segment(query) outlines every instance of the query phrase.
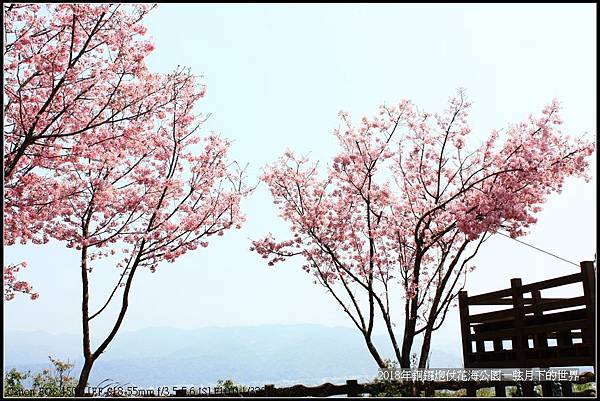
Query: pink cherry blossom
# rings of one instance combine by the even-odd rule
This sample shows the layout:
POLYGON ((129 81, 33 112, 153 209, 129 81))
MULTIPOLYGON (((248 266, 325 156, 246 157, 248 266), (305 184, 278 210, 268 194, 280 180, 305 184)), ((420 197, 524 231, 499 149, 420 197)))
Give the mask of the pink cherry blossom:
MULTIPOLYGON (((82 309, 84 362, 76 392, 81 397, 94 362, 106 349, 123 322, 135 273, 142 269, 154 272, 158 267, 200 247, 207 247, 211 236, 221 236, 232 227, 241 228, 245 219, 240 209, 240 202, 251 190, 244 185, 245 171, 227 157, 231 143, 217 135, 199 135, 205 117, 193 111, 207 89, 188 69, 178 68, 170 74, 156 74, 148 70, 144 60, 155 48, 144 36, 146 30, 141 23, 151 7, 141 4, 66 4, 11 4, 5 6, 5 96, 4 168, 5 200, 4 244, 27 243, 43 244, 54 238, 80 254, 83 305, 82 309), (118 259, 116 265, 122 272, 112 292, 97 304, 102 306, 96 311, 89 311, 90 282, 99 269, 94 268, 97 261, 112 255, 118 259), (94 351, 90 344, 90 322, 112 302, 118 302, 119 313, 110 332, 94 351)), ((28 292, 35 299, 30 286, 14 279, 15 265, 5 268, 5 293, 28 292)))
POLYGON ((408 99, 392 106, 382 106, 374 118, 364 117, 355 126, 347 112, 340 112, 341 126, 333 132, 338 140, 340 149, 326 169, 289 151, 267 168, 261 178, 268 185, 282 218, 290 224, 293 238, 280 241, 269 235, 253 242, 252 248, 272 266, 293 256, 302 256, 306 263, 303 267, 330 293, 361 332, 374 359, 382 367, 385 363, 370 340, 376 310, 382 316, 399 364, 407 368, 414 336, 422 333, 425 339, 419 364, 425 366, 432 334, 442 323, 464 282, 470 263, 484 240, 499 230, 504 230, 514 237, 521 236, 537 221, 535 215, 552 192, 559 192, 566 177, 573 176, 587 178, 588 160, 596 145, 583 139, 571 140, 560 132, 559 104, 555 100, 538 115, 510 126, 500 141, 499 131, 494 131, 481 146, 467 150, 471 129, 468 124, 469 102, 460 89, 457 95, 449 100, 448 108, 438 115, 419 111, 408 99), (398 294, 404 298, 399 310, 405 314, 403 342, 400 346, 394 333, 393 308, 400 301, 398 294))
POLYGON ((19 281, 16 279, 16 275, 21 268, 25 268, 28 264, 24 261, 17 264, 12 264, 4 267, 4 299, 7 301, 14 299, 16 293, 21 293, 28 294, 32 300, 38 299, 39 294, 33 291, 31 285, 24 281, 19 281))

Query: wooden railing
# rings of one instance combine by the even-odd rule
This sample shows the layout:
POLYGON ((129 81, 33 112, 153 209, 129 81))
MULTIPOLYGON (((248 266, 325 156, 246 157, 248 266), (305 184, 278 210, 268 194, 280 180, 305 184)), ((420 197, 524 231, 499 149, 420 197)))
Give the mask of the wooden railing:
POLYGON ((595 271, 593 262, 581 262, 580 272, 539 282, 523 285, 520 278, 512 279, 510 288, 469 297, 466 291, 459 292, 459 305, 462 337, 464 368, 532 368, 582 366, 595 366, 595 271), (581 282, 581 294, 571 298, 542 298, 541 291, 581 282), (511 308, 471 315, 469 307, 475 305, 507 305, 511 308), (549 340, 554 340, 555 344, 549 344, 549 340), (486 349, 486 343, 490 345, 490 349, 486 349))
MULTIPOLYGON (((433 396, 436 390, 455 391, 461 391, 465 393, 485 388, 494 388, 498 382, 486 381, 467 382, 461 381, 433 382, 376 382, 360 384, 355 380, 347 380, 345 384, 337 384, 326 383, 318 386, 310 387, 300 384, 289 387, 278 388, 273 385, 266 385, 261 390, 248 392, 231 390, 218 393, 202 394, 193 394, 183 390, 178 390, 174 396, 179 397, 193 396, 228 397, 327 397, 343 395, 350 397, 356 397, 364 394, 379 395, 383 392, 390 396, 390 390, 395 389, 395 396, 400 392, 405 395, 419 396, 421 394, 428 396, 433 396)), ((579 380, 573 383, 583 384, 596 381, 593 373, 589 372, 579 376, 579 380)), ((595 396, 595 391, 568 393, 573 396, 595 396)), ((504 381, 502 386, 513 386, 522 385, 522 383, 504 381)), ((532 386, 540 383, 531 381, 532 386)))
MULTIPOLYGON (((459 303, 463 350, 464 368, 536 368, 580 366, 595 366, 595 272, 593 262, 582 262, 580 272, 539 282, 523 285, 520 279, 512 279, 510 288, 469 297, 466 291, 459 292, 459 303), (582 294, 569 298, 542 298, 541 291, 581 282, 582 294), (507 305, 511 308, 488 312, 471 314, 468 307, 476 305, 507 305), (556 346, 549 344, 549 340, 556 340, 556 346), (486 350, 486 342, 491 344, 491 350, 486 350)), ((419 396, 421 392, 432 397, 436 390, 465 391, 467 396, 476 396, 477 389, 494 388, 496 396, 506 396, 506 386, 519 386, 524 396, 535 396, 534 386, 540 384, 544 396, 553 396, 553 383, 549 381, 538 382, 534 381, 512 382, 487 381, 469 382, 454 381, 440 382, 376 382, 360 384, 355 380, 347 380, 345 384, 338 385, 327 383, 313 387, 298 385, 282 388, 266 385, 258 391, 212 393, 207 396, 276 397, 327 397, 341 395, 353 397, 365 394, 378 395, 393 388, 407 395, 419 396)), ((572 391, 572 382, 560 382, 560 396, 595 396, 595 389, 577 393, 572 391)), ((590 372, 580 376, 576 384, 595 382, 595 374, 590 372)), ((200 396, 180 390, 174 396, 200 396)))

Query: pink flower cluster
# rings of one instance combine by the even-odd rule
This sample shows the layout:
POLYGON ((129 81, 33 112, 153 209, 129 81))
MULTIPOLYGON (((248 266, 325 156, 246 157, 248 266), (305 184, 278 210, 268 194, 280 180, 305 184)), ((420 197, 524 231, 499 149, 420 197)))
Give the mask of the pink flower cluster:
POLYGON ((250 190, 243 184, 244 171, 226 159, 230 143, 216 135, 201 137, 198 133, 206 117, 194 113, 194 108, 207 90, 188 69, 179 68, 170 74, 153 74, 146 68, 145 59, 155 47, 144 37, 146 30, 141 22, 150 9, 147 5, 99 4, 13 4, 5 6, 5 92, 6 96, 4 149, 5 203, 4 244, 45 243, 51 238, 65 242, 67 246, 85 252, 88 271, 93 271, 88 262, 117 254, 125 255, 119 266, 125 268, 133 261, 154 271, 161 261, 171 262, 191 250, 208 246, 208 237, 221 235, 230 228, 240 228, 244 220, 238 204, 250 190))
POLYGON ((253 242, 253 249, 272 265, 295 255, 302 255, 309 262, 304 268, 319 278, 337 276, 327 273, 332 270, 352 276, 354 281, 367 285, 373 277, 384 281, 396 276, 401 280, 408 298, 443 284, 439 262, 446 266, 464 252, 461 246, 501 229, 506 230, 514 237, 522 235, 536 220, 535 216, 550 193, 559 192, 565 179, 570 176, 587 178, 588 160, 596 145, 583 139, 572 140, 560 132, 559 104, 554 100, 540 115, 509 127, 500 144, 497 130, 480 146, 467 151, 471 129, 468 123, 469 103, 461 90, 458 95, 450 99, 447 109, 439 115, 418 111, 407 99, 394 106, 382 106, 374 118, 363 117, 358 125, 353 124, 347 113, 341 112, 341 128, 334 131, 341 147, 329 167, 322 171, 305 157, 296 157, 290 150, 269 167, 261 178, 269 187, 282 218, 290 223, 293 238, 279 242, 271 236, 253 242), (439 258, 450 255, 445 262, 439 258))
POLYGON ((30 295, 30 299, 34 300, 38 298, 39 294, 33 291, 33 289, 30 284, 24 281, 18 281, 16 278, 16 274, 21 268, 25 268, 27 266, 27 262, 23 262, 16 264, 12 264, 4 267, 4 299, 7 301, 11 300, 15 298, 15 293, 19 293, 18 292, 30 295))

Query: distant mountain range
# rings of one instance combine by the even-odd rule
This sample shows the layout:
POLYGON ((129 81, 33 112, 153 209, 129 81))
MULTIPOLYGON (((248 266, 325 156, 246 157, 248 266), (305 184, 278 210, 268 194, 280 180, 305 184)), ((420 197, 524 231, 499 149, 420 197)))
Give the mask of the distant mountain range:
MULTIPOLYGON (((150 328, 136 331, 119 333, 111 345, 94 366, 89 385, 95 385, 105 379, 142 387, 185 385, 203 386, 214 385, 219 379, 230 379, 237 383, 248 385, 274 384, 280 386, 298 384, 316 385, 326 382, 338 383, 351 378, 365 381, 377 376, 377 366, 368 352, 360 334, 351 328, 314 325, 263 325, 242 327, 213 327, 191 330, 168 328, 150 328)), ((4 335, 4 370, 9 371, 13 367, 22 370, 40 371, 49 366, 48 355, 75 362, 74 374, 81 368, 81 341, 78 335, 55 335, 39 331, 34 332, 6 331, 4 335)), ((462 367, 460 345, 449 350, 432 349, 430 367, 462 367)), ((380 351, 383 356, 391 356, 393 352, 383 336, 375 336, 374 343, 381 344, 380 351)))

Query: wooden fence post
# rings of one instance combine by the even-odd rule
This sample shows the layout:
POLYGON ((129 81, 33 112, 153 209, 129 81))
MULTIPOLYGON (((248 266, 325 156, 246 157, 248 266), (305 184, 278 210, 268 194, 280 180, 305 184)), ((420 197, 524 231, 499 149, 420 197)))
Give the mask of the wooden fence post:
MULTIPOLYGON (((534 347, 537 349, 541 349, 543 350, 548 348, 548 339, 546 333, 538 333, 534 335, 534 347)), ((541 381, 542 395, 545 397, 553 397, 552 381, 541 381)), ((542 299, 540 290, 536 290, 531 292, 532 298, 532 304, 534 307, 542 304, 542 299)), ((543 311, 537 311, 533 313, 536 316, 543 316, 543 311)), ((547 365, 542 367, 548 367, 547 365)))
POLYGON ((467 396, 470 397, 475 397, 477 396, 476 391, 477 393, 477 387, 475 382, 471 381, 469 381, 466 385, 467 396))
POLYGON ((459 308, 461 328, 462 341, 463 355, 463 365, 465 368, 469 367, 469 355, 471 354, 472 350, 471 336, 469 320, 469 316, 468 295, 467 291, 460 291, 458 299, 459 299, 459 308))
POLYGON ((567 397, 572 396, 572 383, 567 381, 562 381, 564 382, 560 382, 561 386, 562 395, 563 397, 567 397))
POLYGON ((515 310, 515 319, 514 324, 517 334, 512 348, 516 351, 516 358, 521 366, 525 360, 525 350, 527 347, 527 343, 524 337, 522 329, 524 322, 524 303, 522 289, 521 291, 522 283, 521 278, 515 278, 511 280, 512 297, 513 307, 515 310))
MULTIPOLYGON (((472 353, 471 328, 470 327, 469 316, 468 293, 467 291, 460 291, 458 299, 459 301, 459 308, 461 329, 463 356, 463 367, 468 368, 472 366, 469 360, 472 353)), ((475 383, 471 382, 466 383, 467 396, 472 397, 476 397, 476 388, 475 383)))
POLYGON ((357 397, 359 396, 358 391, 358 384, 357 380, 346 380, 347 392, 347 396, 350 397, 357 397))
POLYGON ((275 391, 275 385, 271 384, 267 384, 264 389, 265 393, 265 396, 274 396, 275 391))
POLYGON ((595 329, 594 325, 595 317, 595 303, 596 299, 595 278, 594 262, 590 261, 584 261, 580 263, 585 301, 587 318, 589 323, 587 328, 582 331, 582 342, 591 347, 592 353, 590 354, 595 355, 595 338, 594 333, 595 329))
POLYGON ((427 382, 426 382, 424 387, 425 393, 425 397, 434 397, 435 395, 435 382, 431 381, 427 382))
MULTIPOLYGON (((535 348, 544 348, 544 349, 548 347, 548 339, 546 333, 538 333, 534 335, 534 344, 535 348)), ((538 290, 532 292, 532 306, 538 306, 542 304, 541 292, 538 290)), ((537 311, 533 313, 536 316, 543 316, 543 311, 537 311)))
POLYGON ((498 397, 506 397, 506 389, 505 385, 501 382, 498 383, 494 385, 495 391, 495 396, 498 397))
MULTIPOLYGON (((526 351, 528 348, 528 339, 524 336, 523 327, 525 322, 524 305, 522 286, 522 282, 520 278, 511 278, 511 284, 513 308, 515 309, 515 318, 514 325, 517 332, 516 337, 513 337, 513 347, 516 351, 517 361, 520 366, 524 366, 526 359, 526 351)), ((531 397, 535 395, 533 382, 527 381, 523 381, 521 384, 523 391, 523 395, 527 397, 531 397)))

